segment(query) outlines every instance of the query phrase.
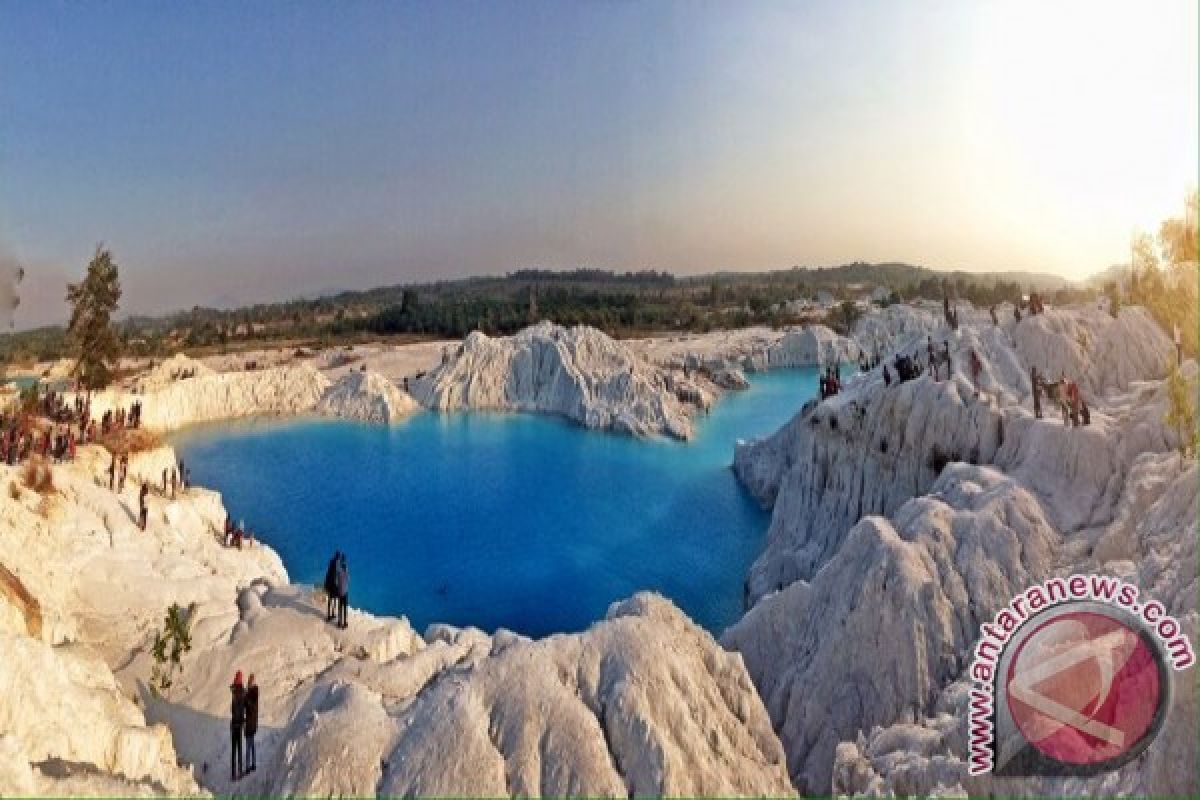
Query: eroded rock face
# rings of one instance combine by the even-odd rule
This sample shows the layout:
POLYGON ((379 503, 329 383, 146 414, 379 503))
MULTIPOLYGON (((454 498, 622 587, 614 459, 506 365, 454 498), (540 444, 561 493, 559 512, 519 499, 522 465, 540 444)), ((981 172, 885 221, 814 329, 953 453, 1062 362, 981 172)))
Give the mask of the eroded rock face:
MULTIPOLYGON (((969 681, 960 678, 941 691, 931 710, 908 721, 871 727, 837 746, 833 774, 834 793, 876 796, 913 795, 1013 795, 1017 793, 1044 796, 1196 796, 1198 784, 1193 757, 1198 743, 1196 697, 1190 672, 1176 673, 1171 705, 1163 729, 1145 754, 1117 771, 1089 778, 1009 778, 969 776, 966 763, 969 681)), ((1194 643, 1197 635, 1196 586, 1196 536, 1192 534, 1197 516, 1197 468, 1194 460, 1181 464, 1174 454, 1148 453, 1138 458, 1130 473, 1118 518, 1098 531, 1102 546, 1078 564, 1080 569, 1124 577, 1164 604, 1194 643)))
POLYGON ((905 504, 890 520, 868 516, 853 527, 835 555, 808 581, 800 580, 764 598, 722 636, 722 643, 742 653, 787 749, 790 770, 802 793, 828 793, 835 746, 867 727, 927 709, 939 690, 963 669, 980 622, 989 620, 1013 594, 1049 571, 1058 536, 1046 520, 1035 497, 994 469, 959 464, 948 467, 927 495, 905 504))
MULTIPOLYGON (((756 561, 746 582, 750 602, 797 579, 808 579, 836 550, 849 528, 865 514, 892 515, 907 499, 928 492, 945 462, 993 463, 1043 489, 1054 488, 1050 512, 1059 527, 1072 528, 1105 518, 1112 510, 1124 471, 1136 451, 1123 445, 1124 433, 1140 410, 1136 397, 1087 392, 1094 413, 1091 427, 1066 429, 1051 398, 1042 397, 1045 420, 1033 420, 1028 359, 1051 362, 1056 354, 1075 345, 1075 326, 1065 326, 1068 332, 1021 351, 1022 334, 1014 341, 1002 325, 937 330, 931 337, 938 352, 949 342, 953 372, 936 382, 929 371, 920 379, 885 387, 880 368, 851 378, 841 395, 808 407, 772 437, 738 446, 734 463, 739 478, 763 503, 774 507, 766 551, 756 561), (978 388, 967 370, 972 350, 982 361, 978 388)), ((1167 346, 1164 334, 1138 309, 1128 309, 1119 322, 1096 312, 1081 312, 1076 325, 1094 324, 1090 340, 1100 347, 1115 325, 1130 329, 1119 338, 1141 343, 1131 350, 1157 352, 1167 346)), ((1092 379, 1111 393, 1123 386, 1116 376, 1161 377, 1164 366, 1160 360, 1142 359, 1138 366, 1103 372, 1097 366, 1091 374, 1113 377, 1092 379)), ((1147 447, 1162 439, 1161 412, 1143 430, 1136 444, 1147 447)), ((1045 314, 1023 320, 1014 330, 1043 331, 1045 314)), ((1106 362, 1116 351, 1105 345, 1096 355, 1106 362)), ((928 339, 906 347, 927 351, 928 339)))
POLYGON ((330 386, 329 380, 308 363, 242 372, 199 372, 195 377, 172 381, 158 388, 147 387, 145 392, 137 395, 120 390, 107 390, 94 395, 91 415, 97 420, 107 409, 119 407, 129 408, 136 399, 143 403, 142 426, 147 430, 170 431, 195 423, 258 415, 294 414, 312 410, 330 386))
POLYGON ((396 421, 420 410, 420 406, 406 393, 382 375, 372 372, 350 371, 328 388, 315 407, 318 414, 368 422, 387 423, 396 421))
POLYGON ((815 365, 838 363, 856 360, 859 355, 859 348, 854 339, 841 336, 824 325, 809 325, 800 330, 790 331, 767 349, 766 368, 772 368, 817 366, 815 365))
POLYGON ((739 657, 726 652, 667 601, 655 595, 641 594, 612 608, 606 619, 583 634, 551 637, 537 642, 516 642, 461 671, 451 671, 424 690, 401 719, 402 732, 380 788, 384 794, 443 795, 617 796, 672 795, 791 795, 782 753, 739 657))
POLYGON ((455 354, 427 375, 411 384, 412 392, 422 405, 439 410, 479 409, 540 412, 560 415, 584 426, 641 435, 663 434, 684 440, 693 434, 688 409, 668 387, 663 370, 634 355, 628 348, 595 329, 582 326, 568 329, 544 321, 507 338, 491 338, 477 331, 469 335, 455 354))
POLYGON ((98 774, 109 776, 115 786, 125 783, 175 794, 198 793, 190 772, 177 766, 170 734, 164 726, 147 726, 140 710, 121 692, 108 666, 84 649, 67 645, 55 647, 26 636, 0 633, 0 739, 7 743, 0 747, 0 761, 8 762, 0 771, 0 794, 20 794, 40 790, 52 782, 53 775, 37 765, 51 760, 88 765, 98 774))
MULTIPOLYGON (((1125 309, 1118 320, 1092 311, 1057 311, 1001 326, 967 313, 959 331, 915 329, 901 351, 924 350, 921 339, 950 343, 953 367, 950 379, 922 378, 886 389, 877 370, 852 378, 839 396, 810 406, 772 437, 739 448, 734 466, 747 486, 774 510, 766 549, 747 577, 749 611, 721 640, 742 653, 785 745, 792 777, 801 791, 888 794, 965 793, 1195 793, 1196 771, 1168 764, 1195 748, 1196 700, 1189 690, 1174 699, 1171 724, 1149 755, 1111 776, 1086 781, 1010 783, 965 781, 966 684, 961 678, 982 622, 1029 583, 1089 569, 1127 577, 1169 605, 1195 634, 1195 463, 1172 454, 1176 435, 1164 426, 1167 339, 1140 309, 1125 309), (1044 419, 1034 419, 1029 366, 1054 379, 1056 368, 1079 381, 1092 410, 1091 426, 1066 427, 1053 401, 1043 396, 1044 419), (981 358, 977 382, 967 369, 971 350, 981 358), (1191 484, 1189 493, 1173 487, 1180 471, 1191 484)), ((1183 374, 1195 379, 1195 363, 1187 363, 1183 374)))

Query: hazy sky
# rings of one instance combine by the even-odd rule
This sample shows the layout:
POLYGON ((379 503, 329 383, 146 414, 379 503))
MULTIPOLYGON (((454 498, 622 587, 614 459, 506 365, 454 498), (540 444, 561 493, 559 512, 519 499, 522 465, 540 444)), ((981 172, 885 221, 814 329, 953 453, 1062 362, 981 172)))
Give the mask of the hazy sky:
POLYGON ((60 3, 0 0, 0 247, 28 267, 18 326, 61 320, 64 281, 81 273, 97 241, 107 242, 123 269, 126 310, 141 312, 292 297, 302 293, 542 266, 661 268, 684 272, 891 260, 976 269, 1023 268, 1083 276, 1125 258, 1131 231, 1179 211, 1197 172, 1197 0, 932 2, 515 2, 60 3))

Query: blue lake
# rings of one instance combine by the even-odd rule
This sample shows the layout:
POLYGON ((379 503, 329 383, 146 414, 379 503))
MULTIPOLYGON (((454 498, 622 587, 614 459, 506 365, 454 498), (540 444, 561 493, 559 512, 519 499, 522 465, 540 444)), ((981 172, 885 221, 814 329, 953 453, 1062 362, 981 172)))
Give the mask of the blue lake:
POLYGON ((197 484, 220 490, 232 515, 280 553, 293 581, 319 584, 334 549, 347 553, 351 579, 350 605, 378 613, 408 616, 418 632, 431 622, 476 626, 489 631, 503 627, 533 636, 582 629, 604 615, 609 604, 644 588, 660 591, 715 634, 740 616, 744 573, 761 548, 769 517, 736 481, 731 466, 735 440, 772 433, 816 393, 816 369, 796 369, 753 375, 750 390, 727 394, 708 417, 699 419, 695 441, 683 443, 588 431, 555 418, 527 414, 423 413, 393 427, 324 419, 255 420, 189 428, 172 438, 197 484))

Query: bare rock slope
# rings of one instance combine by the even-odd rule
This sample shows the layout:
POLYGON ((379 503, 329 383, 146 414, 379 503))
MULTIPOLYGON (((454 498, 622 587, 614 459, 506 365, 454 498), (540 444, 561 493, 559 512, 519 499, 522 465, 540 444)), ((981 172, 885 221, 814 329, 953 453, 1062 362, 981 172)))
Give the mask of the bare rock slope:
MULTIPOLYGON (((1089 310, 1062 310, 995 326, 983 315, 966 313, 960 330, 918 328, 892 342, 909 355, 931 339, 950 344, 954 371, 885 387, 878 369, 851 379, 842 394, 806 408, 772 437, 739 447, 734 464, 744 483, 773 510, 766 548, 747 576, 748 612, 722 639, 742 654, 785 746, 791 777, 802 792, 1009 794, 1031 792, 1195 793, 1196 772, 1171 760, 1196 746, 1194 692, 1176 692, 1168 725, 1149 755, 1106 777, 1031 783, 966 781, 964 671, 979 630, 1014 594, 1037 581, 1082 570, 1127 576, 1171 607, 1194 638, 1196 621, 1195 463, 1172 452, 1176 437, 1165 425, 1166 397, 1162 378, 1173 352, 1165 336, 1141 309, 1128 308, 1117 319, 1089 310), (1063 373, 1080 381, 1091 407, 1091 426, 1068 428, 1051 399, 1043 398, 1044 419, 1032 414, 1031 365, 1052 379, 1063 373), (978 387, 966 371, 971 350, 982 360, 978 387)), ((1195 363, 1187 363, 1184 373, 1195 380, 1195 363)))
POLYGON ((664 370, 637 356, 627 347, 592 328, 581 326, 568 329, 545 321, 509 337, 491 338, 477 331, 469 335, 455 354, 413 384, 413 394, 423 406, 439 410, 474 409, 540 412, 560 415, 584 426, 643 435, 663 434, 684 440, 691 437, 690 407, 669 388, 664 370))
POLYGON ((372 372, 353 371, 347 373, 327 389, 315 406, 317 412, 325 415, 370 422, 388 423, 396 421, 420 410, 420 406, 406 393, 382 375, 372 372))

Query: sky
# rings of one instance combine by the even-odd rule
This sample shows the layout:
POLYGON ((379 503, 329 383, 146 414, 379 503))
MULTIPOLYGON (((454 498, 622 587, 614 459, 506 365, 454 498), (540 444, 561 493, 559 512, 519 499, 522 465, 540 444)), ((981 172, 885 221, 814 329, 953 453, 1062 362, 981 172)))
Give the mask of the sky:
POLYGON ((719 2, 303 2, 64 2, 0 0, 0 262, 26 267, 17 327, 62 321, 64 284, 80 275, 98 243, 110 247, 122 270, 125 312, 163 312, 199 304, 229 306, 341 289, 539 268, 667 269, 679 274, 887 260, 972 270, 1029 269, 1080 278, 1126 259, 1131 233, 1182 212, 1185 194, 1197 181, 1197 0, 1090 0, 719 2))

